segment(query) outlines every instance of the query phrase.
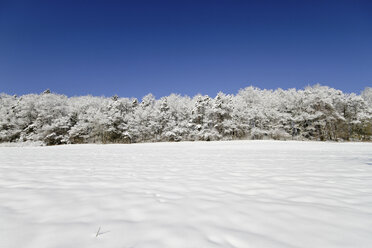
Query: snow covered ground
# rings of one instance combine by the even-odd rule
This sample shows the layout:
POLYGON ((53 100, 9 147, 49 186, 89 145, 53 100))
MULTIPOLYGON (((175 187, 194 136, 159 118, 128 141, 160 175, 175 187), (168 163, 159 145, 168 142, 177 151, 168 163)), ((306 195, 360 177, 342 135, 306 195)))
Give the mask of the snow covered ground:
POLYGON ((236 141, 232 142, 196 142, 117 145, 72 145, 49 147, 0 147, 0 248, 74 248, 78 247, 143 248, 194 248, 225 247, 229 248, 270 247, 372 247, 372 143, 337 143, 258 141, 236 141))

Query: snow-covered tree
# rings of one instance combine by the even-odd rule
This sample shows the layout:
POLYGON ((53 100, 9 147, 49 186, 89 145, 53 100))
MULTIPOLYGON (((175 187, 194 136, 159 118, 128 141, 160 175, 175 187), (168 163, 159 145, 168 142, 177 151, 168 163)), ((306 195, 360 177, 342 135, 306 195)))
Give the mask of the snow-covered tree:
POLYGON ((192 98, 173 94, 157 99, 151 94, 144 96, 141 102, 132 98, 122 98, 116 95, 110 98, 89 96, 71 97, 52 93, 49 89, 40 94, 30 94, 21 96, 0 94, 0 142, 37 141, 49 145, 76 143, 123 143, 194 140, 249 139, 285 139, 308 140, 329 140, 340 141, 344 140, 363 141, 372 140, 372 89, 367 87, 360 95, 348 94, 326 86, 314 85, 301 90, 291 89, 263 90, 251 86, 241 90, 235 95, 227 95, 221 92, 214 98, 204 95, 198 95, 192 98))

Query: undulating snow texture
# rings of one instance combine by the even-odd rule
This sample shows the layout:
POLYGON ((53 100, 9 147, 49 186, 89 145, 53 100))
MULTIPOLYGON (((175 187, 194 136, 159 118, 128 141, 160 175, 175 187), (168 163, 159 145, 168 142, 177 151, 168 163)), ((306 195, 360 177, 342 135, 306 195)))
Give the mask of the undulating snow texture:
POLYGON ((69 98, 46 91, 42 94, 33 94, 20 96, 0 95, 0 142, 41 142, 46 145, 88 143, 132 143, 162 141, 171 141, 261 139, 302 140, 367 141, 372 139, 372 88, 366 88, 361 95, 349 94, 324 86, 317 85, 303 90, 290 89, 286 90, 262 90, 252 87, 244 88, 235 95, 218 94, 215 98, 199 95, 192 98, 172 94, 157 100, 150 94, 144 97, 141 102, 136 99, 114 97, 110 98, 86 96, 69 98))
POLYGON ((234 248, 262 247, 285 248, 291 247, 312 248, 316 247, 339 248, 346 247, 371 248, 372 242, 372 143, 331 143, 284 141, 222 141, 210 142, 153 143, 124 145, 74 145, 43 147, 0 147, 0 248, 74 248, 78 247, 101 248, 215 248, 219 247, 234 248))

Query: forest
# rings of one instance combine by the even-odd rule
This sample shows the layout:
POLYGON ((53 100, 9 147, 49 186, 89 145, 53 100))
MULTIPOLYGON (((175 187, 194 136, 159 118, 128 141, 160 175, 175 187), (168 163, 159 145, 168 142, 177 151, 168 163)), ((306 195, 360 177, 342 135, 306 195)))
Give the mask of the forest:
POLYGON ((131 143, 173 141, 199 141, 257 139, 332 141, 372 141, 372 88, 367 87, 360 95, 353 93, 349 94, 327 86, 315 85, 303 89, 273 90, 260 89, 252 86, 242 89, 236 94, 219 93, 213 98, 206 95, 198 95, 191 97, 174 94, 157 99, 151 94, 144 96, 141 101, 135 98, 85 96, 69 97, 46 90, 39 94, 16 95, 0 94, 0 142, 38 142, 44 145, 77 144, 86 143, 131 143))

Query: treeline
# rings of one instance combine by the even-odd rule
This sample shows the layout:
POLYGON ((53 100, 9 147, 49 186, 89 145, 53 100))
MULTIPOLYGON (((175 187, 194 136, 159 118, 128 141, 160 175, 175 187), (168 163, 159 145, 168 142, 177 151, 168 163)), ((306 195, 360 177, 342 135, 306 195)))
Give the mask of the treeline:
POLYGON ((302 90, 291 89, 263 90, 253 87, 242 89, 235 95, 228 95, 220 92, 215 98, 204 95, 198 95, 192 98, 173 94, 156 100, 151 94, 147 95, 140 101, 134 98, 104 97, 83 96, 79 97, 70 97, 52 93, 48 90, 40 94, 29 94, 18 97, 5 94, 0 94, 0 142, 11 142, 40 141, 47 145, 87 143, 138 143, 136 142, 216 140, 253 139, 265 139, 337 141, 372 141, 372 88, 366 88, 361 95, 350 94, 325 86, 316 85, 302 90))

